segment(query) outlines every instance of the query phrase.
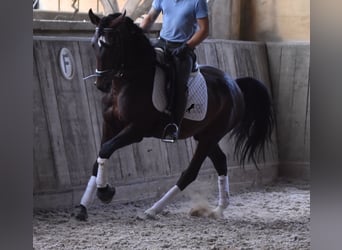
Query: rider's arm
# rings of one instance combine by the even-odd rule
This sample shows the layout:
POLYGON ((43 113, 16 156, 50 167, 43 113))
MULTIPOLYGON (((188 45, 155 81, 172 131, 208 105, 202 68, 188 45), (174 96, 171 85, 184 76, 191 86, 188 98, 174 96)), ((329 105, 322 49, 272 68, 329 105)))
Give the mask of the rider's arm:
POLYGON ((209 21, 208 17, 204 17, 206 18, 201 18, 197 19, 197 23, 199 28, 191 38, 187 41, 187 45, 191 48, 194 48, 201 43, 204 39, 208 37, 209 33, 209 21))
POLYGON ((155 21, 159 15, 160 13, 161 12, 156 10, 152 7, 148 14, 145 17, 142 21, 140 25, 140 27, 145 31, 143 32, 148 32, 155 21))

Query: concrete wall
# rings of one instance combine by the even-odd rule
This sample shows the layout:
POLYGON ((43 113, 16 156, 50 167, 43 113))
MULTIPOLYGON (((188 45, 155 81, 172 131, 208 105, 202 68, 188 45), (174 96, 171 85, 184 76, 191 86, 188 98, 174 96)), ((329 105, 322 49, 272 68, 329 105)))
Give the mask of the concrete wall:
MULTIPOLYGON (((100 109, 101 93, 89 82, 82 81, 82 77, 93 73, 95 67, 89 38, 55 37, 35 37, 33 50, 34 58, 33 70, 34 84, 34 178, 33 196, 35 208, 46 208, 69 207, 78 203, 90 176, 93 163, 99 150, 102 119, 100 109), (59 65, 59 53, 62 48, 68 48, 74 57, 75 69, 73 78, 69 81, 63 77, 59 65)), ((159 196, 163 192, 173 185, 188 164, 194 151, 196 144, 192 139, 183 140, 171 145, 163 143, 159 139, 144 139, 141 143, 128 146, 115 152, 108 163, 109 167, 110 182, 118 187, 114 202, 127 201, 159 196)), ((264 43, 240 42, 221 40, 208 40, 201 45, 197 51, 199 63, 208 64, 221 68, 235 77, 242 76, 253 76, 264 82, 270 90, 271 84, 268 71, 266 47, 264 43)), ((228 158, 229 172, 232 192, 250 186, 268 183, 274 180, 278 175, 278 154, 276 133, 274 136, 274 143, 267 154, 267 162, 260 165, 261 171, 257 172, 253 165, 249 165, 243 170, 232 158, 233 143, 226 136, 220 143, 228 158)), ((204 183, 214 191, 217 187, 216 173, 210 161, 206 160, 200 172, 199 179, 190 187, 203 188, 204 183)))

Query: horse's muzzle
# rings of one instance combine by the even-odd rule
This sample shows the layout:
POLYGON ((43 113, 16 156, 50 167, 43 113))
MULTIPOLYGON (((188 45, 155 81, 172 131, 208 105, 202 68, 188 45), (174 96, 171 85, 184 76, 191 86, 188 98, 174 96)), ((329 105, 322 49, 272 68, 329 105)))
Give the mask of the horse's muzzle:
POLYGON ((112 79, 108 77, 97 77, 97 78, 94 84, 96 85, 97 89, 98 89, 103 92, 108 93, 110 91, 112 82, 112 79))

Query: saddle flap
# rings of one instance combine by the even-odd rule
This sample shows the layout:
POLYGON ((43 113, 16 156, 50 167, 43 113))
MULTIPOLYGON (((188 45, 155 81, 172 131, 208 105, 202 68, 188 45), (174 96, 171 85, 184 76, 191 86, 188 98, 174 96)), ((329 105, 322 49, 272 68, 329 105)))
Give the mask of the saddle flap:
MULTIPOLYGON (((207 88, 205 80, 201 72, 197 71, 196 73, 191 73, 189 78, 188 85, 188 96, 186 108, 184 118, 191 120, 199 121, 204 119, 207 111, 208 96, 207 92, 207 88)), ((166 113, 167 103, 166 90, 166 86, 167 82, 164 70, 157 65, 154 80, 154 85, 153 89, 152 98, 153 104, 158 111, 166 113)))

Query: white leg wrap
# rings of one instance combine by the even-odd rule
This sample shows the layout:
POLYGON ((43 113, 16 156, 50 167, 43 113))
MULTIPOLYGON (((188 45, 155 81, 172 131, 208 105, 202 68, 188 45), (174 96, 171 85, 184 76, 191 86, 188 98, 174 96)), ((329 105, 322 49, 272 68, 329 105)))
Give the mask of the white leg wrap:
POLYGON ((170 202, 177 194, 181 192, 181 191, 177 185, 175 185, 158 201, 150 208, 144 212, 146 213, 153 216, 161 212, 170 202))
POLYGON ((98 163, 98 170, 97 174, 96 181, 97 188, 102 188, 107 186, 108 180, 107 169, 104 164, 106 160, 107 159, 105 159, 98 157, 97 161, 98 163))
POLYGON ((230 196, 229 189, 229 181, 228 176, 223 176, 223 175, 218 177, 218 181, 219 199, 218 206, 224 208, 225 208, 228 206, 229 202, 229 194, 230 196))
POLYGON ((95 176, 91 176, 89 180, 85 191, 81 199, 81 200, 80 204, 88 208, 91 203, 93 202, 95 196, 96 188, 96 178, 95 176))

